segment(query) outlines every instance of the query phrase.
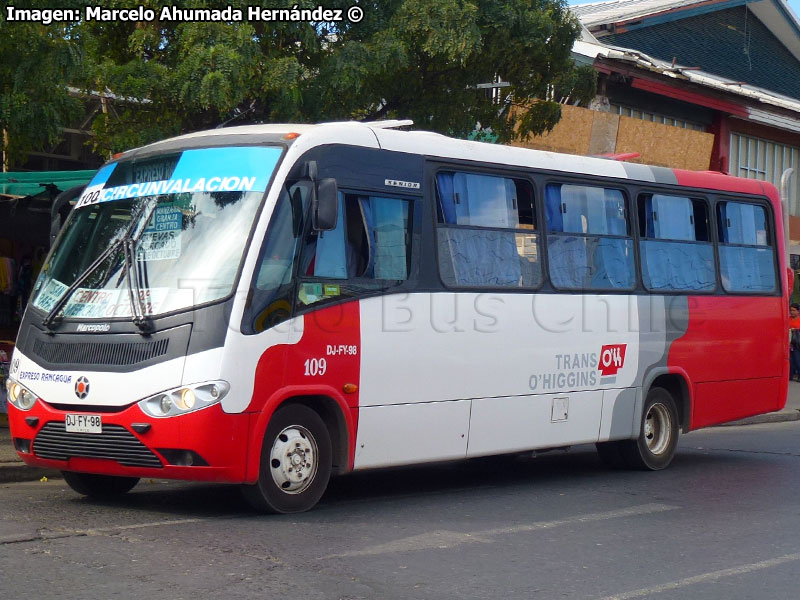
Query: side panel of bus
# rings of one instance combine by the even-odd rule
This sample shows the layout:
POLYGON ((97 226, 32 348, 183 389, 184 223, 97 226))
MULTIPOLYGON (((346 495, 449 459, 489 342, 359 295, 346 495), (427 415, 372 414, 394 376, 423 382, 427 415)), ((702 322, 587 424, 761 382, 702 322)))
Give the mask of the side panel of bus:
POLYGON ((604 408, 612 414, 616 400, 630 404, 625 426, 617 435, 628 436, 632 434, 632 393, 620 393, 633 387, 638 369, 639 335, 628 327, 629 319, 637 320, 637 306, 628 296, 598 297, 485 293, 420 294, 361 301, 362 365, 359 437, 356 452, 356 467, 361 467, 500 453, 527 449, 598 441, 604 408), (604 348, 624 348, 620 363, 605 378, 599 368, 604 348))
MULTIPOLYGON (((368 202, 414 202, 415 232, 423 240, 412 252, 414 279, 387 287, 384 296, 365 288, 367 297, 359 297, 358 281, 332 279, 316 272, 321 260, 302 262, 297 295, 307 311, 288 323, 287 345, 267 350, 258 362, 253 399, 246 410, 261 413, 249 446, 256 455, 267 422, 275 407, 287 398, 330 397, 346 417, 347 466, 357 469, 468 457, 637 437, 644 398, 652 385, 664 385, 664 376, 686 391, 675 397, 683 425, 691 429, 779 408, 785 368, 784 298, 771 289, 754 294, 728 292, 721 287, 717 254, 721 243, 711 231, 718 202, 735 201, 767 207, 766 199, 735 194, 721 200, 714 193, 653 184, 660 193, 699 196, 709 212, 709 235, 704 242, 713 254, 711 276, 716 281, 709 292, 660 294, 644 288, 640 261, 637 197, 645 183, 573 178, 545 179, 536 189, 535 229, 510 228, 519 249, 520 236, 539 237, 537 259, 542 269, 543 287, 526 289, 453 289, 443 283, 440 231, 435 228, 435 192, 428 190, 424 200, 404 197, 391 189, 376 191, 392 174, 391 165, 368 171, 376 180, 364 185, 351 173, 341 177, 342 215, 368 202), (624 240, 628 260, 636 256, 633 284, 616 291, 553 289, 543 208, 544 184, 552 180, 579 187, 618 190, 628 213, 626 230, 597 238, 624 240), (346 300, 340 296, 346 288, 353 296, 346 300)), ((770 243, 761 248, 773 258, 781 236, 768 210, 770 243)), ((533 176, 498 169, 499 176, 532 187, 533 176)), ((409 168, 403 180, 418 181, 422 176, 409 168)), ((443 168, 471 172, 469 165, 443 168)), ((471 171, 491 177, 489 167, 471 171)), ((485 228, 506 235, 501 226, 485 228)), ((465 228, 478 231, 482 227, 468 223, 465 228)), ((336 169, 325 176, 340 177, 336 169)), ((251 464, 248 480, 256 476, 251 464)))
POLYGON ((775 187, 761 182, 693 172, 675 171, 679 185, 698 187, 713 187, 717 190, 714 219, 717 226, 717 268, 722 289, 727 293, 732 286, 722 263, 725 246, 722 231, 726 225, 720 213, 720 205, 729 202, 740 202, 763 210, 766 240, 757 242, 770 246, 761 249, 762 259, 754 260, 760 249, 744 247, 740 275, 751 279, 754 273, 765 270, 774 272, 776 294, 759 290, 749 293, 738 290, 720 295, 689 297, 689 326, 686 333, 671 349, 669 363, 674 370, 683 369, 690 375, 692 410, 690 428, 694 429, 780 409, 785 405, 788 381, 788 345, 785 341, 788 328, 788 291, 783 274, 787 266, 783 252, 784 242, 780 201, 775 187), (742 197, 740 193, 750 193, 752 197, 742 197))
POLYGON ((691 428, 694 429, 780 409, 782 405, 780 391, 783 378, 783 349, 780 343, 786 336, 782 324, 785 302, 781 297, 750 298, 742 297, 694 297, 689 299, 689 326, 686 334, 672 346, 669 358, 670 366, 686 373, 693 385, 691 428))

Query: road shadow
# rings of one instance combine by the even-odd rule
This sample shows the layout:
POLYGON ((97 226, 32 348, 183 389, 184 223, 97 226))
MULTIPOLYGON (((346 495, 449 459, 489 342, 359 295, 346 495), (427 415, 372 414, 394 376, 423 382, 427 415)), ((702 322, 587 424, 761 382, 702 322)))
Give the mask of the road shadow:
MULTIPOLYGON (((362 471, 332 478, 325 494, 311 515, 358 511, 365 505, 378 509, 400 503, 406 506, 417 504, 422 507, 444 495, 455 500, 495 495, 515 497, 522 493, 530 497, 568 491, 614 488, 621 485, 651 493, 682 477, 708 476, 709 472, 722 469, 726 472, 747 467, 757 468, 758 456, 734 453, 702 452, 692 448, 680 449, 668 469, 656 473, 613 469, 601 461, 591 444, 562 450, 487 457, 457 461, 362 471)), ((130 510, 154 511, 181 518, 236 517, 251 517, 258 514, 243 498, 237 485, 158 480, 142 480, 132 492, 113 501, 100 501, 76 496, 73 502, 99 506, 114 506, 130 510)), ((306 519, 301 514, 292 519, 306 519)))

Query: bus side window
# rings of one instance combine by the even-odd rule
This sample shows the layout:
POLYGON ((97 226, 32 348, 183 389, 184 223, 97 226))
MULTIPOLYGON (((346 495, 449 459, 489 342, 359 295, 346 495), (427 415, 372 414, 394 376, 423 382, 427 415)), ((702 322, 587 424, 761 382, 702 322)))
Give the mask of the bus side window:
POLYGON ((303 229, 303 219, 308 203, 308 190, 301 186, 295 186, 283 192, 277 201, 256 268, 249 304, 246 310, 242 329, 244 333, 257 333, 288 319, 291 314, 292 283, 291 279, 295 257, 303 229))
POLYGON ((627 218, 626 202, 622 191, 603 187, 569 184, 547 184, 545 192, 545 209, 547 224, 547 241, 550 279, 554 287, 564 289, 633 289, 635 282, 633 243, 627 218))
POLYGON ((709 236, 707 204, 703 199, 648 193, 639 195, 638 201, 640 232, 642 238, 640 245, 643 283, 648 290, 657 291, 713 291, 716 286, 713 246, 709 236))
POLYGON ((297 293, 300 305, 307 305, 344 296, 353 296, 389 288, 409 278, 410 238, 409 232, 410 202, 399 198, 363 195, 340 192, 339 218, 335 230, 320 232, 310 231, 304 245, 300 265, 301 282, 297 293))
POLYGON ((445 171, 437 173, 436 182, 438 222, 437 235, 440 277, 447 287, 491 287, 538 288, 542 279, 537 236, 535 229, 535 217, 532 186, 526 181, 491 175, 445 171))
POLYGON ((719 249, 720 271, 723 288, 729 292, 753 292, 772 293, 776 288, 774 250, 767 224, 767 215, 763 206, 739 202, 725 201, 717 204, 718 231, 720 244, 719 249))

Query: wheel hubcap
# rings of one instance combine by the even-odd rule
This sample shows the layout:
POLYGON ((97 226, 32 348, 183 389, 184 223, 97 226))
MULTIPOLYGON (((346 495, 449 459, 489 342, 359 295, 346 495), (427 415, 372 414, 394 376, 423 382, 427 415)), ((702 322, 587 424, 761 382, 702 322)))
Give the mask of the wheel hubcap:
POLYGON ((307 429, 301 426, 293 425, 282 430, 275 438, 270 454, 270 471, 274 482, 284 492, 290 494, 297 494, 303 492, 312 483, 318 468, 318 451, 316 441, 307 429))
POLYGON ((649 410, 646 416, 644 427, 644 435, 647 446, 651 453, 655 455, 662 454, 669 446, 671 434, 671 419, 668 409, 662 404, 656 402, 649 410))

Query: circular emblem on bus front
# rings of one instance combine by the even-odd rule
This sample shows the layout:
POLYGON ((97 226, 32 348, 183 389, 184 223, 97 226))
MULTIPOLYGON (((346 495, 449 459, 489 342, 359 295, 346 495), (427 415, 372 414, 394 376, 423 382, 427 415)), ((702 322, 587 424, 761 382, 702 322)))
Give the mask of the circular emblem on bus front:
POLYGON ((76 396, 80 399, 85 399, 88 395, 90 386, 89 381, 86 377, 82 376, 77 379, 75 386, 75 392, 76 396))

